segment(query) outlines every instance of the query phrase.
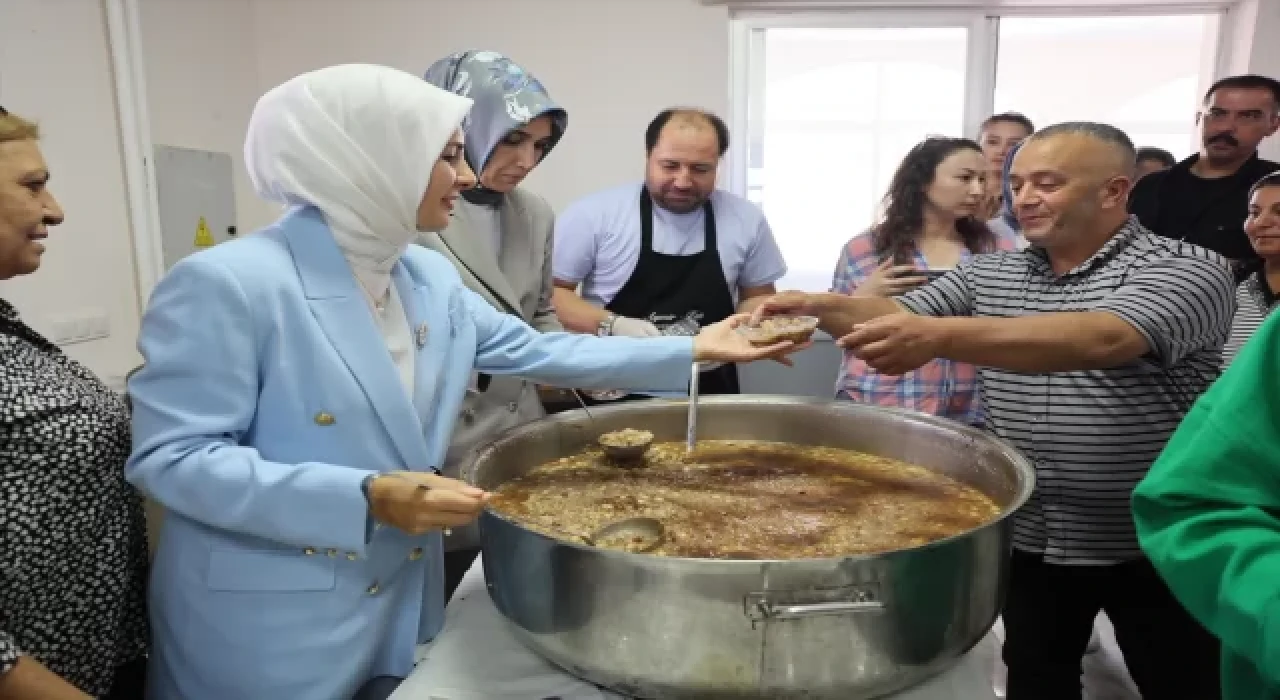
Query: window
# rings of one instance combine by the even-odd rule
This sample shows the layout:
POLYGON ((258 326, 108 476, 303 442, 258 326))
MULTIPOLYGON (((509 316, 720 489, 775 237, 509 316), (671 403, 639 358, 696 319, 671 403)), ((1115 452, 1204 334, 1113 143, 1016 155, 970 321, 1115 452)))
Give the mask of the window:
POLYGON ((997 111, 1019 111, 1040 125, 1069 120, 1107 121, 1125 129, 1138 146, 1161 146, 1181 158, 1193 150, 1195 108, 1211 77, 1216 54, 1220 14, 1084 17, 946 15, 925 12, 881 18, 865 12, 831 15, 746 16, 734 19, 733 122, 735 137, 728 164, 728 188, 759 204, 770 221, 790 270, 778 287, 826 291, 843 244, 873 224, 893 172, 910 147, 929 135, 975 136, 979 121, 997 111))
POLYGON ((1180 159, 1194 151, 1195 114, 1212 71, 1205 69, 1205 57, 1215 56, 1218 15, 1197 15, 1130 17, 1025 17, 1000 19, 994 111, 1021 111, 1039 125, 1072 120, 1104 121, 1125 130, 1138 147, 1152 146, 1166 149, 1180 159))
POLYGON ((880 198, 902 156, 927 133, 958 133, 963 129, 965 72, 968 29, 961 27, 928 28, 779 28, 763 30, 763 115, 752 132, 747 196, 764 208, 790 268, 778 288, 827 290, 839 253, 849 238, 866 230, 874 221, 880 198))

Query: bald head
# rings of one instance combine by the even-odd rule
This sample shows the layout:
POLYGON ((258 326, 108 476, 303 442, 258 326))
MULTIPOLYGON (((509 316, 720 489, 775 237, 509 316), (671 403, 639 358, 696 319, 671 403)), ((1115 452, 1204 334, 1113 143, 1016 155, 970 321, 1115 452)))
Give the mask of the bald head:
POLYGON ((651 121, 646 130, 645 137, 646 153, 652 153, 666 131, 699 131, 714 138, 717 157, 723 156, 729 147, 729 134, 727 125, 719 116, 705 110, 687 107, 674 107, 662 111, 651 121))
POLYGON ((698 109, 674 109, 667 125, 679 128, 696 128, 713 129, 712 115, 698 109))
POLYGON ((1014 195, 1014 210, 1028 241, 1048 248, 1081 244, 1087 249, 1095 243, 1099 246, 1120 228, 1127 218, 1127 200, 1134 176, 1136 156, 1132 142, 1124 132, 1110 125, 1088 122, 1069 122, 1044 128, 1028 138, 1015 156, 1010 171, 1010 185, 1014 195))
POLYGON ((1043 153, 1051 154, 1057 163, 1081 172, 1090 172, 1104 179, 1115 177, 1133 178, 1137 158, 1135 146, 1125 132, 1111 125, 1094 122, 1063 122, 1040 130, 1027 139, 1027 145, 1036 144, 1043 153))

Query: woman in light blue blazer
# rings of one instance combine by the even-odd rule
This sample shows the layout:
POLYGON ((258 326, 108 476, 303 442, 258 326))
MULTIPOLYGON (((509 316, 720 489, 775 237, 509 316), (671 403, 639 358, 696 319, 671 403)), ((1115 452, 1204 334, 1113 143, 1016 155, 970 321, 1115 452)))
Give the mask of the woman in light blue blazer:
POLYGON ((442 229, 459 192, 475 183, 462 158, 461 122, 471 102, 398 70, 350 64, 316 71, 286 82, 261 98, 251 117, 245 149, 246 164, 259 195, 288 205, 289 211, 269 228, 185 258, 155 287, 138 340, 145 365, 131 380, 134 442, 126 476, 167 511, 150 580, 154 642, 149 695, 159 700, 347 700, 371 677, 408 675, 416 645, 435 636, 442 624, 441 530, 474 520, 489 494, 434 474, 440 467, 471 371, 522 376, 553 385, 685 391, 692 361, 742 361, 780 354, 790 348, 751 349, 732 328, 741 318, 706 329, 701 337, 636 340, 536 332, 513 315, 503 314, 464 287, 450 261, 409 241, 421 231, 442 229))

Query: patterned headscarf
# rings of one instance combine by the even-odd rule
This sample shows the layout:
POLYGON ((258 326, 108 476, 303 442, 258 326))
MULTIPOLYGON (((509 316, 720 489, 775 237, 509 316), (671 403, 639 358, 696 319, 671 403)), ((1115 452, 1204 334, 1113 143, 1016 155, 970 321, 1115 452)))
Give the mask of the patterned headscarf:
POLYGON ((543 157, 556 145, 567 127, 567 113, 552 100, 543 85, 532 75, 503 55, 492 51, 472 50, 453 54, 434 63, 426 72, 424 78, 427 82, 473 100, 474 105, 464 124, 466 159, 474 171, 479 174, 496 148, 508 133, 544 115, 550 116, 553 124, 551 138, 543 157))

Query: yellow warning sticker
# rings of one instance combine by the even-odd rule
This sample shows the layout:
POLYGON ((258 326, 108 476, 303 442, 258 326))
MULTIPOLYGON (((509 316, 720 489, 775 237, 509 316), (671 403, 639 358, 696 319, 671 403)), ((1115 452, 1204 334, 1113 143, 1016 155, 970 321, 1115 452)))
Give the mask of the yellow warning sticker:
POLYGON ((200 217, 198 223, 197 230, 195 235, 194 246, 197 248, 207 248, 216 244, 204 217, 200 217))

